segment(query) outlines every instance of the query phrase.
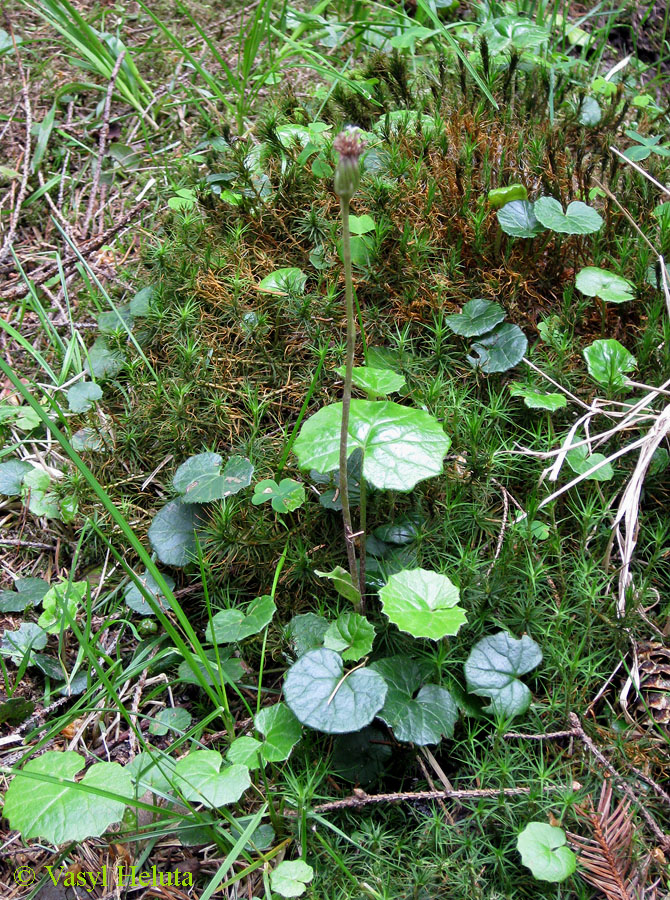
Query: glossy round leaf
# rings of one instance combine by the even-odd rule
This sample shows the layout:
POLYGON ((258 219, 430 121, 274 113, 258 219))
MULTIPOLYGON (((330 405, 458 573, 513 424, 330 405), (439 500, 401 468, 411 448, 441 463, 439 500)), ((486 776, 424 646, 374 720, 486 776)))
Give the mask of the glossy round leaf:
POLYGON ((532 238, 541 233, 544 229, 534 213, 534 204, 524 200, 515 200, 504 205, 497 213, 497 218, 503 232, 512 237, 525 238, 532 238))
POLYGON ((74 783, 74 777, 85 765, 84 758, 75 752, 48 751, 42 755, 28 761, 21 771, 15 775, 5 796, 3 814, 9 821, 10 827, 21 832, 24 839, 40 838, 56 845, 69 841, 79 841, 102 835, 108 827, 122 820, 126 804, 134 795, 131 778, 118 763, 98 762, 90 767, 79 784, 74 783), (112 799, 87 792, 87 786, 114 793, 119 799, 112 799), (59 784, 40 780, 40 774, 59 779, 59 784))
POLYGON ((385 615, 402 630, 411 634, 415 637, 426 637, 437 641, 448 635, 455 635, 466 620, 466 615, 463 609, 457 605, 459 601, 459 590, 445 575, 419 568, 412 570, 405 570, 392 575, 379 593, 385 615))
POLYGON ((510 323, 505 323, 498 326, 491 332, 485 335, 472 345, 471 350, 472 356, 468 356, 468 360, 483 372, 488 374, 507 371, 517 365, 524 357, 528 348, 528 343, 526 337, 518 326, 510 323))
POLYGON ((545 227, 555 232, 577 235, 584 235, 596 232, 603 226, 603 219, 597 211, 580 201, 572 201, 564 212, 559 201, 551 197, 541 197, 535 202, 534 211, 537 218, 545 227))
POLYGON ((598 297, 607 302, 618 304, 634 300, 634 286, 627 280, 615 274, 596 267, 585 267, 576 275, 576 286, 583 294, 593 297, 598 297))
POLYGON ((16 665, 20 665, 26 655, 33 650, 41 650, 46 646, 47 634, 39 625, 31 622, 24 622, 15 630, 6 630, 0 644, 0 653, 9 657, 16 665))
POLYGON ((452 332, 467 337, 479 336, 492 330, 504 320, 505 312, 499 304, 481 299, 474 299, 465 304, 459 315, 446 316, 445 322, 452 332))
POLYGON ((179 733, 187 731, 192 721, 192 715, 184 707, 166 707, 159 711, 153 718, 149 726, 149 732, 154 735, 165 735, 171 730, 179 733))
POLYGON ((122 353, 117 350, 112 350, 108 345, 104 338, 98 338, 88 351, 88 357, 84 365, 84 372, 101 380, 114 377, 122 370, 125 364, 125 358, 122 353))
MULTIPOLYGON (((450 445, 450 441, 437 420, 422 410, 408 408, 389 401, 352 400, 349 425, 348 448, 349 455, 357 448, 363 449, 363 476, 375 488, 409 491, 420 481, 441 473, 444 457, 450 445)), ((301 468, 313 468, 321 472, 328 472, 338 468, 342 403, 336 403, 322 408, 305 422, 293 447, 301 468)))
POLYGON ((384 703, 387 691, 386 684, 379 674, 370 669, 356 668, 345 676, 341 656, 333 650, 322 648, 306 652, 288 671, 284 686, 284 695, 288 705, 300 722, 314 729, 328 733, 341 733, 356 731, 370 723, 384 703))
POLYGON ((576 871, 576 858, 574 853, 566 844, 566 836, 563 829, 540 822, 530 822, 518 836, 517 841, 517 849, 521 855, 522 863, 529 868, 536 879, 551 882, 562 882, 576 871))
POLYGON ((241 764, 252 770, 260 768, 261 762, 259 754, 263 743, 250 736, 244 735, 235 739, 231 744, 226 754, 226 758, 233 764, 241 764))
POLYGON ((626 387, 627 381, 626 374, 636 369, 637 361, 616 339, 604 339, 595 341, 583 351, 589 374, 601 384, 607 387, 620 389, 626 387))
POLYGON ((475 695, 489 697, 491 702, 487 709, 501 715, 511 717, 524 713, 530 704, 531 696, 528 687, 517 678, 537 667, 543 659, 539 646, 525 634, 519 641, 503 631, 479 641, 472 650, 465 664, 465 672, 468 690, 475 695))

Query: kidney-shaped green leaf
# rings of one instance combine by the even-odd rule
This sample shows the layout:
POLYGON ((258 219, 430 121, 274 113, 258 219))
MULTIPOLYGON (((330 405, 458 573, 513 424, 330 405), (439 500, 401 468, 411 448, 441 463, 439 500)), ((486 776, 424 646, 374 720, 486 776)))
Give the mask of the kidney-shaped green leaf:
POLYGON ((393 731, 398 740, 423 745, 439 743, 442 737, 452 738, 455 724, 458 718, 458 706, 446 688, 432 684, 422 685, 423 679, 421 669, 417 662, 406 656, 395 656, 374 662, 370 667, 382 675, 388 687, 385 703, 378 715, 393 731))
POLYGON ((277 270, 263 278, 259 285, 259 290, 268 293, 280 295, 295 294, 300 294, 304 293, 307 277, 305 273, 300 269, 296 267, 289 267, 277 270))
POLYGON ((175 768, 175 784, 187 800, 202 803, 207 806, 213 808, 236 802, 250 785, 249 770, 245 765, 234 764, 221 769, 223 760, 221 754, 212 750, 199 750, 191 752, 177 761, 175 768))
POLYGON ((165 505, 154 517, 148 531, 149 540, 159 559, 164 564, 178 567, 183 566, 194 559, 196 550, 195 531, 197 521, 198 507, 193 504, 184 504, 178 499, 165 505))
MULTIPOLYGON (((370 397, 382 397, 400 390, 405 385, 405 377, 388 368, 381 368, 370 366, 353 367, 352 381, 355 386, 367 392, 370 397)), ((335 371, 344 378, 345 375, 345 366, 340 366, 335 371)))
POLYGON ((380 675, 368 668, 355 668, 344 675, 342 657, 333 650, 322 648, 306 652, 288 671, 284 686, 284 693, 287 704, 300 722, 314 729, 328 733, 342 733, 356 731, 369 724, 384 704, 387 691, 386 683, 380 675))
POLYGON ((271 595, 263 595, 254 599, 244 611, 237 609, 229 609, 223 610, 214 615, 211 622, 206 631, 207 640, 211 643, 229 643, 238 642, 250 636, 258 633, 270 623, 276 610, 276 606, 271 595))
MULTIPOLYGON (((363 474, 367 481, 376 488, 409 491, 420 481, 441 473, 444 457, 450 445, 450 440, 437 420, 425 411, 404 407, 390 401, 352 400, 349 425, 348 454, 360 447, 363 452, 363 474)), ((338 467, 342 403, 337 403, 323 407, 305 422, 293 447, 301 468, 312 468, 322 472, 330 472, 338 467)))
POLYGON ((534 211, 534 204, 525 200, 515 200, 506 204, 497 211, 497 217, 502 230, 511 237, 532 238, 541 233, 545 229, 537 218, 534 211))
POLYGON ((300 896, 305 892, 307 884, 312 880, 314 872, 312 867, 302 860, 289 861, 285 860, 276 865, 278 866, 270 872, 270 881, 271 889, 282 897, 291 898, 300 896))
POLYGON ((531 698, 530 690, 517 677, 534 669, 542 660, 542 654, 539 647, 532 639, 525 635, 519 640, 514 639, 509 633, 503 631, 479 641, 472 650, 465 664, 465 673, 469 692, 479 696, 487 696, 492 700, 487 709, 499 714, 510 717, 521 714, 528 708, 531 698))
POLYGON ((205 503, 224 498, 237 493, 250 484, 254 469, 248 459, 240 456, 231 457, 222 470, 222 457, 214 453, 202 453, 188 459, 178 468, 173 479, 173 485, 180 495, 183 503, 205 503))
POLYGON ((10 460, 0 464, 0 494, 10 496, 21 494, 23 480, 25 475, 32 471, 33 467, 30 463, 20 460, 10 460))
POLYGON ((466 620, 466 614, 462 608, 457 605, 459 601, 459 590, 445 575, 419 568, 411 570, 404 570, 391 576, 379 593, 385 615, 402 630, 410 633, 415 637, 425 637, 438 640, 448 635, 455 635, 466 620))
POLYGON ((514 367, 523 359, 528 347, 527 339, 520 328, 516 325, 509 323, 498 325, 494 330, 483 336, 471 346, 471 355, 467 357, 471 364, 487 374, 506 371, 514 367))
POLYGON ((574 853, 566 844, 566 836, 563 829, 540 822, 530 822, 518 836, 517 841, 517 849, 521 855, 522 863, 530 869, 534 877, 540 880, 551 882, 562 882, 576 871, 576 858, 574 853))
POLYGON ((541 197, 535 202, 534 213, 542 225, 555 232, 579 235, 591 234, 598 231, 603 226, 603 219, 595 209, 580 201, 572 201, 564 212, 559 201, 551 197, 541 197))
POLYGON ((478 336, 490 331, 503 321, 505 317, 505 312, 499 304, 481 299, 474 299, 465 304, 460 314, 446 317, 445 321, 450 330, 459 335, 467 337, 478 336))
POLYGON ((374 641, 375 633, 374 626, 362 615, 352 612, 345 612, 340 615, 329 627, 324 636, 324 647, 337 651, 345 661, 356 661, 370 652, 374 641))
POLYGON ((616 304, 630 301, 634 299, 634 286, 624 278, 601 268, 595 267, 585 267, 580 270, 576 277, 576 287, 587 296, 596 296, 607 302, 616 304))
POLYGON ((86 765, 83 757, 72 751, 49 751, 29 761, 14 777, 5 796, 3 814, 9 820, 11 828, 20 831, 24 839, 39 837, 54 844, 61 844, 67 841, 81 841, 87 838, 101 835, 111 825, 122 820, 126 804, 124 798, 131 799, 134 795, 132 780, 118 763, 100 762, 90 767, 79 784, 74 783, 74 776, 86 765), (113 793, 119 799, 112 799, 85 791, 88 786, 113 793), (41 774, 60 780, 58 784, 41 780, 41 774))
POLYGON ((552 412, 565 407, 567 403, 565 395, 557 393, 544 393, 522 384, 518 383, 512 383, 509 385, 510 395, 522 397, 526 406, 532 409, 540 409, 552 412))
POLYGON ((254 722, 255 727, 265 737, 261 749, 261 755, 266 762, 279 762, 287 759, 296 743, 300 740, 302 732, 301 724, 285 703, 281 702, 261 709, 255 717, 254 722))
POLYGON ((67 392, 68 405, 71 411, 78 413, 84 413, 91 409, 97 401, 101 399, 103 395, 103 391, 97 383, 93 382, 80 381, 72 386, 67 392))

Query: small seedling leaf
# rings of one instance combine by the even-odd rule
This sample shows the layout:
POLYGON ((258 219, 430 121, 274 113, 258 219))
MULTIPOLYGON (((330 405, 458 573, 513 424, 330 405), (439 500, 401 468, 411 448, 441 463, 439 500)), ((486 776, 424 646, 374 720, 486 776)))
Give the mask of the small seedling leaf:
POLYGON ((93 382, 86 382, 80 381, 71 387, 67 392, 67 399, 69 408, 72 412, 79 413, 84 413, 90 410, 94 406, 96 402, 102 398, 103 392, 99 385, 93 382))
POLYGON ((259 285, 259 290, 263 292, 277 295, 300 294, 304 294, 307 279, 307 275, 300 269, 296 267, 290 267, 277 270, 263 278, 259 285))
POLYGON ((166 565, 178 567, 184 566, 194 559, 196 550, 195 531, 197 520, 198 507, 193 504, 184 504, 178 500, 174 500, 163 507, 154 517, 148 532, 150 542, 160 561, 166 565))
POLYGON ((530 822, 518 836, 517 841, 517 849, 521 855, 522 863, 529 868, 536 879, 551 882, 562 882, 576 871, 576 858, 574 853, 566 844, 566 836, 563 829, 540 822, 530 822))
POLYGON ((537 391, 530 387, 517 383, 511 383, 509 386, 511 396, 522 397, 526 406, 532 409, 540 409, 552 412, 565 407, 567 403, 565 395, 557 393, 544 393, 537 391))
POLYGON ((499 209, 509 203, 517 201, 528 201, 527 191, 524 185, 517 183, 502 187, 493 189, 488 192, 488 202, 491 207, 495 209, 499 209))
POLYGON ((53 634, 60 633, 69 626, 68 617, 75 619, 80 605, 87 592, 88 586, 87 581, 71 582, 65 582, 51 586, 42 599, 43 612, 38 621, 38 625, 48 633, 53 634))
POLYGON ((158 712, 154 717, 149 726, 149 732, 154 735, 165 735, 171 730, 178 733, 185 732, 190 726, 192 719, 191 714, 184 707, 166 707, 158 712))
POLYGON ((313 613, 305 613, 293 617, 286 628, 285 634, 292 645, 296 656, 300 657, 309 651, 322 646, 324 637, 329 625, 328 620, 321 616, 313 613))
POLYGON ((98 338, 88 351, 88 358, 84 366, 84 372, 100 380, 111 378, 118 374, 123 368, 125 364, 125 358, 122 353, 117 350, 112 350, 107 344, 104 338, 98 338))
POLYGON ((0 591, 0 613, 24 611, 28 606, 38 606, 49 589, 49 584, 41 578, 31 577, 16 579, 14 586, 16 591, 0 591))
POLYGON ((272 509, 279 513, 293 512, 305 503, 305 486, 291 478, 283 478, 279 484, 272 479, 265 479, 255 485, 252 503, 258 505, 271 501, 272 509))
POLYGON ((248 459, 240 456, 230 457, 222 471, 222 457, 215 453, 203 453, 189 458, 177 470, 173 479, 173 486, 181 496, 182 503, 207 503, 233 495, 250 485, 254 469, 248 459))
POLYGON ((479 696, 485 696, 491 698, 491 703, 486 709, 508 717, 516 716, 525 712, 531 701, 531 691, 517 678, 538 666, 542 660, 542 654, 539 647, 532 639, 525 635, 518 641, 509 634, 501 631, 478 642, 471 652, 465 664, 465 673, 469 692, 479 696))
POLYGON ((498 326, 491 332, 485 335, 472 345, 471 352, 476 355, 467 357, 469 362, 483 372, 488 374, 507 371, 517 365, 523 358, 527 352, 528 344, 526 337, 518 326, 510 323, 505 323, 498 326))
POLYGON ((291 898, 301 896, 305 892, 307 884, 312 881, 314 872, 312 867, 301 860, 285 861, 279 863, 277 867, 270 872, 270 881, 271 889, 284 898, 291 898))
MULTIPOLYGON (((126 603, 130 609, 142 616, 149 616, 153 615, 153 610, 138 587, 134 583, 130 583, 125 589, 124 598, 126 603)), ((140 579, 146 589, 153 597, 158 604, 165 597, 152 575, 145 570, 144 574, 140 579)), ((163 573, 163 578, 166 582, 169 589, 172 590, 175 585, 175 581, 169 576, 163 573)))
MULTIPOLYGON (((405 384, 405 377, 388 368, 378 368, 370 366, 353 367, 353 384, 362 390, 366 391, 370 399, 387 396, 400 390, 405 384)), ((345 366, 340 366, 335 371, 344 378, 345 375, 345 366)))
POLYGON ((39 625, 31 622, 24 622, 15 631, 5 631, 0 647, 0 651, 4 656, 8 656, 16 665, 20 665, 26 655, 34 650, 41 650, 46 646, 47 634, 39 625))
POLYGON ((582 475, 599 465, 597 469, 586 476, 585 480, 604 481, 608 481, 612 479, 614 475, 614 471, 611 464, 605 462, 606 458, 603 454, 596 452, 588 456, 587 446, 583 445, 570 450, 566 455, 566 459, 571 469, 577 474, 582 475))
POLYGON ((29 473, 34 467, 29 463, 19 460, 11 460, 0 464, 0 494, 7 496, 15 496, 21 494, 23 480, 25 475, 29 473))
POLYGON ((341 566, 337 566, 330 572, 325 572, 315 569, 315 573, 318 577, 327 578, 332 581, 333 585, 338 593, 357 606, 361 599, 358 587, 354 584, 350 573, 341 566))
POLYGON ((263 630, 271 621, 276 611, 276 606, 271 595, 263 595, 254 599, 244 611, 237 609, 227 609, 216 613, 206 631, 206 637, 209 642, 218 644, 238 642, 263 630))
POLYGON ((337 620, 330 625, 324 637, 324 647, 334 650, 339 653, 345 661, 357 661, 371 651, 375 636, 374 626, 362 615, 352 612, 347 612, 338 616, 337 620))
POLYGON ((416 637, 426 637, 437 641, 448 635, 455 635, 466 620, 466 615, 463 609, 457 605, 459 601, 459 590, 445 575, 419 568, 412 570, 405 570, 392 575, 379 593, 385 615, 402 630, 416 637))
POLYGON ((344 675, 342 657, 333 650, 321 648, 308 652, 289 668, 284 685, 284 695, 288 705, 300 722, 314 729, 328 733, 341 733, 356 731, 370 723, 384 703, 387 687, 382 677, 371 669, 357 668, 344 675))
POLYGON ((534 211, 534 204, 524 200, 515 200, 504 205, 497 213, 497 218, 503 232, 512 237, 525 238, 532 238, 541 233, 544 229, 542 225, 538 220, 534 211))

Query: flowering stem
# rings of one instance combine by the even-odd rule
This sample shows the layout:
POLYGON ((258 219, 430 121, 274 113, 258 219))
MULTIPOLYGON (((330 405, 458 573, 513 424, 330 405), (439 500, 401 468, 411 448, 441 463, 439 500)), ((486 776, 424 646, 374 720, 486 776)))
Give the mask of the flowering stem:
POLYGON ((353 583, 357 584, 358 576, 356 565, 355 542, 353 535, 348 485, 347 450, 355 344, 355 328, 349 220, 349 199, 342 195, 341 200, 342 232, 342 249, 345 279, 345 291, 347 326, 347 334, 344 387, 342 401, 342 416, 340 438, 339 471, 339 483, 344 525, 344 533, 349 569, 353 583))

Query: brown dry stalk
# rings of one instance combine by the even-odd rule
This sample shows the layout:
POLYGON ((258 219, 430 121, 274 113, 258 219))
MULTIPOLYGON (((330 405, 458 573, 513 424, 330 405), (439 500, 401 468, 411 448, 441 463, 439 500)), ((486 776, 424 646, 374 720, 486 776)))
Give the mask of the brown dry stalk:
MULTIPOLYGON (((309 811, 317 814, 351 808, 360 808, 368 805, 393 803, 451 799, 456 800, 474 800, 490 798, 525 796, 529 795, 532 789, 528 787, 517 788, 427 791, 378 794, 370 795, 361 790, 355 790, 354 794, 346 798, 321 804, 314 807, 309 811)), ((550 785, 543 788, 543 793, 558 793, 568 790, 564 785, 550 785)), ((294 817, 299 814, 297 810, 290 810, 284 814, 289 817, 294 817)))

